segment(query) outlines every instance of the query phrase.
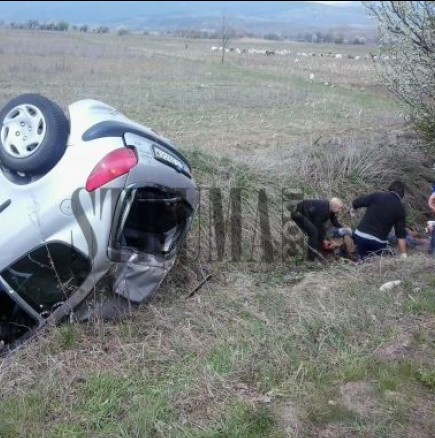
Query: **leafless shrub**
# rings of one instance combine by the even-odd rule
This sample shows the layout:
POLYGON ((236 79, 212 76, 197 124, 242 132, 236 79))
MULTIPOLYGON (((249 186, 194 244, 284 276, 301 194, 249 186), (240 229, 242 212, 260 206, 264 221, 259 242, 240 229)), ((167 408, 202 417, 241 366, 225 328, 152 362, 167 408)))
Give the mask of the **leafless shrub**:
POLYGON ((287 172, 293 175, 307 193, 326 196, 335 195, 340 196, 347 200, 364 191, 384 189, 393 179, 400 178, 410 182, 409 186, 416 185, 420 180, 420 188, 432 175, 432 171, 427 168, 427 160, 420 144, 412 144, 409 140, 398 134, 392 138, 374 138, 366 142, 353 138, 333 138, 325 139, 319 138, 310 145, 301 145, 290 150, 284 160, 287 172))
POLYGON ((380 74, 389 88, 397 98, 408 106, 411 114, 411 120, 414 124, 425 136, 431 144, 435 144, 435 131, 433 127, 433 121, 435 113, 435 88, 433 84, 433 73, 435 62, 435 29, 434 22, 435 14, 434 1, 383 1, 377 2, 371 1, 363 2, 378 21, 380 43, 379 54, 373 56, 380 74))

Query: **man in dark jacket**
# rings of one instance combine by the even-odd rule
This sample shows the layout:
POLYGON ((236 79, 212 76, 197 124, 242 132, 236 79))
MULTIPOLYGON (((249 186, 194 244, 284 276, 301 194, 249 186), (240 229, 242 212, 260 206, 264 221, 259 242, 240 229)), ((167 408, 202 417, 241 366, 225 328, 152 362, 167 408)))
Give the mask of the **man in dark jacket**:
POLYGON ((329 219, 334 227, 342 229, 343 234, 345 232, 338 220, 337 214, 341 212, 343 205, 342 201, 336 197, 329 200, 325 199, 310 199, 299 202, 296 207, 291 216, 300 229, 308 236, 308 255, 307 257, 309 261, 314 261, 322 258, 321 253, 321 249, 325 239, 326 232, 325 225, 329 219))
POLYGON ((355 199, 352 203, 352 208, 355 210, 366 206, 366 211, 354 234, 354 240, 357 246, 358 252, 360 259, 364 259, 371 254, 380 254, 387 248, 389 232, 394 228, 399 250, 401 257, 406 257, 406 218, 405 209, 402 202, 404 195, 405 187, 402 181, 393 181, 385 192, 377 192, 355 199))

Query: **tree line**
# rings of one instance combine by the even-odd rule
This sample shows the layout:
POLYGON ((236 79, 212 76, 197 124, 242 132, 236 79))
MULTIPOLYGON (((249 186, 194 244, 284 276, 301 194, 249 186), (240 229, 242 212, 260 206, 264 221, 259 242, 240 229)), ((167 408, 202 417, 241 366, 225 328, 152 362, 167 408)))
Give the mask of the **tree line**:
POLYGON ((46 31, 66 31, 70 30, 85 33, 91 31, 97 33, 106 33, 110 32, 109 27, 105 26, 99 26, 95 28, 91 28, 88 24, 72 25, 65 21, 60 21, 40 22, 37 20, 29 20, 23 23, 19 22, 11 22, 6 25, 9 27, 15 29, 39 30, 46 31))

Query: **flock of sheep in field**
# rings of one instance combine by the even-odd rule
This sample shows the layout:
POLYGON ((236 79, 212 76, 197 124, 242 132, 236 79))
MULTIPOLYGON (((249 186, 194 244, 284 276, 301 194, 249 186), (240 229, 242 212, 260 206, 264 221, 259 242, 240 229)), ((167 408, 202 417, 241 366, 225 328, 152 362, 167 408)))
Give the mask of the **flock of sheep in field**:
MULTIPOLYGON (((226 53, 247 54, 253 55, 254 54, 263 54, 267 56, 272 56, 276 55, 281 56, 295 55, 296 57, 294 61, 298 63, 299 58, 310 57, 325 57, 329 58, 342 59, 344 58, 358 60, 362 59, 367 60, 371 58, 376 61, 378 55, 371 55, 367 54, 363 55, 359 55, 335 53, 331 52, 323 53, 318 53, 310 52, 312 53, 302 52, 293 52, 289 50, 285 49, 276 50, 258 49, 253 48, 249 49, 242 49, 230 47, 224 49, 226 53)), ((212 52, 222 52, 223 47, 212 46, 211 49, 212 52)), ((384 55, 383 57, 384 61, 389 59, 388 55, 384 55)))

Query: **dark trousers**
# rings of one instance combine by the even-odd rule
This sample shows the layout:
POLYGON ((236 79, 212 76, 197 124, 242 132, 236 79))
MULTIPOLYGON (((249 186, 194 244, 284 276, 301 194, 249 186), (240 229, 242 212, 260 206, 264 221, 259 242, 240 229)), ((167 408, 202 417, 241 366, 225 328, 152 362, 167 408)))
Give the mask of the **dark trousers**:
POLYGON ((383 243, 361 237, 354 233, 353 236, 354 241, 357 247, 359 257, 362 261, 369 256, 374 255, 381 255, 383 251, 385 251, 387 247, 387 243, 383 243))
POLYGON ((323 241, 324 235, 324 231, 323 227, 316 226, 314 223, 297 211, 294 211, 291 216, 294 221, 298 226, 308 237, 308 252, 307 256, 308 260, 313 261, 321 257, 321 245, 323 241))

